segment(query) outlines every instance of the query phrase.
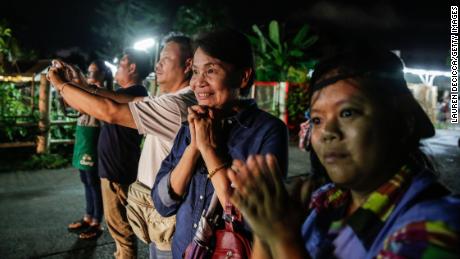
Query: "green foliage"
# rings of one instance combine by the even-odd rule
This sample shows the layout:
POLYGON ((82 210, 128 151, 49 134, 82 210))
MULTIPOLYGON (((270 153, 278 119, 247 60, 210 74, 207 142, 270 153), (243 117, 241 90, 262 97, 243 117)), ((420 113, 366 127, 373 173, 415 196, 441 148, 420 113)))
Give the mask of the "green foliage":
POLYGON ((22 116, 30 114, 31 112, 30 106, 26 105, 25 102, 30 103, 31 96, 24 96, 22 89, 17 88, 15 84, 10 82, 0 82, 0 95, 3 109, 1 115, 2 119, 6 117, 15 116, 22 116))
POLYGON ((5 57, 9 58, 11 55, 10 43, 12 38, 11 31, 11 29, 7 27, 6 22, 1 20, 0 25, 0 73, 3 73, 6 60, 5 57))
POLYGON ((276 20, 270 22, 266 36, 256 24, 252 26, 255 35, 248 35, 256 55, 256 78, 260 81, 287 81, 299 83, 307 81, 309 70, 314 66, 315 61, 305 56, 305 51, 317 41, 318 37, 310 34, 308 25, 302 26, 292 38, 288 38, 276 20))
MULTIPOLYGON (((65 107, 63 105, 59 100, 56 92, 53 93, 56 95, 52 95, 51 99, 50 116, 50 120, 55 121, 53 120, 66 121, 75 121, 75 118, 72 118, 65 116, 64 111, 65 107)), ((51 139, 74 139, 75 137, 76 124, 72 124, 68 125, 58 125, 60 126, 55 125, 50 128, 50 135, 51 139)))
POLYGON ((176 14, 175 22, 173 26, 174 30, 180 31, 184 33, 189 35, 193 35, 199 32, 204 30, 208 30, 216 26, 222 26, 229 23, 228 10, 224 7, 215 5, 215 2, 201 0, 198 3, 194 4, 180 6, 176 14))
POLYGON ((289 125, 293 125, 295 127, 294 131, 296 132, 298 131, 297 127, 301 122, 305 121, 304 113, 308 108, 308 94, 307 92, 308 88, 308 84, 302 83, 304 84, 290 84, 289 89, 289 94, 287 98, 287 106, 289 121, 289 125))
MULTIPOLYGON (((34 103, 38 104, 38 91, 35 91, 35 96, 31 96, 31 87, 23 84, 16 84, 9 82, 0 82, 0 143, 11 142, 34 141, 37 134, 38 117, 38 110, 31 107, 32 98, 34 98, 34 103), (32 126, 17 126, 17 123, 31 123, 32 126)), ((20 152, 15 147, 15 151, 8 149, 1 150, 0 171, 8 171, 21 169, 25 170, 45 168, 58 168, 69 164, 71 156, 61 154, 63 153, 55 154, 34 155, 27 157, 23 157, 23 148, 20 152)), ((16 61, 20 59, 34 59, 37 55, 32 51, 27 51, 21 50, 17 41, 12 35, 12 31, 8 26, 6 20, 0 21, 0 73, 11 72, 19 72, 12 69, 16 61), (7 71, 9 67, 11 71, 7 71)), ((74 125, 67 125, 51 131, 52 138, 73 138, 74 125)), ((54 116, 56 112, 53 109, 51 115, 54 116)))
POLYGON ((121 53, 127 47, 132 46, 135 41, 146 37, 154 37, 159 35, 161 28, 166 20, 164 9, 159 3, 145 0, 127 0, 123 1, 117 0, 102 0, 96 11, 100 16, 103 22, 94 26, 93 31, 102 39, 104 44, 103 48, 96 51, 99 56, 110 60, 121 53))
MULTIPOLYGON (((21 122, 30 122, 37 125, 39 116, 37 106, 32 110, 31 104, 30 87, 21 87, 10 82, 0 82, 0 142, 29 141, 35 141, 35 137, 37 133, 37 126, 30 126, 28 127, 20 126, 15 125, 21 122)), ((75 125, 70 125, 52 126, 50 129, 50 137, 53 139, 74 139, 75 125)), ((58 120, 71 121, 76 120, 64 116, 61 108, 56 96, 51 97, 50 120, 58 120)), ((34 102, 36 105, 38 102, 38 91, 35 91, 34 102)))
MULTIPOLYGON (((30 92, 31 88, 4 82, 0 82, 0 143, 16 142, 35 141, 38 131, 38 111, 37 106, 33 110, 30 104, 31 99, 30 92), (31 123, 31 126, 17 126, 16 123, 26 122, 31 123)), ((52 169, 62 167, 68 165, 72 156, 68 151, 72 146, 59 144, 51 147, 55 148, 48 154, 39 155, 27 154, 35 151, 35 148, 22 148, 0 149, 0 171, 25 170, 34 170, 42 168, 52 169)), ((74 139, 75 125, 52 126, 50 129, 50 139, 74 139)), ((56 105, 56 98, 51 98, 51 105, 50 120, 72 120, 64 117, 62 112, 56 105)), ((38 103, 38 91, 35 91, 35 103, 38 103)))
POLYGON ((10 28, 6 28, 3 24, 0 24, 0 52, 5 53, 9 52, 8 51, 8 45, 9 40, 11 37, 11 30, 10 28))
POLYGON ((69 165, 71 161, 69 156, 63 156, 60 154, 54 154, 48 153, 46 154, 42 154, 38 155, 36 154, 31 156, 30 159, 26 160, 23 165, 23 169, 54 169, 63 167, 69 165))
POLYGON ((7 64, 14 64, 17 60, 24 59, 32 59, 36 58, 36 54, 33 50, 25 51, 20 48, 18 42, 13 36, 11 28, 10 29, 6 20, 1 20, 0 23, 0 73, 5 73, 7 64))
POLYGON ((30 94, 27 94, 25 88, 19 89, 14 83, 6 82, 0 82, 0 125, 2 125, 0 131, 0 141, 5 142, 13 141, 18 139, 25 140, 30 140, 31 137, 27 135, 33 135, 33 129, 24 127, 13 126, 18 122, 34 121, 38 118, 37 114, 33 112, 30 106, 31 99, 30 94))

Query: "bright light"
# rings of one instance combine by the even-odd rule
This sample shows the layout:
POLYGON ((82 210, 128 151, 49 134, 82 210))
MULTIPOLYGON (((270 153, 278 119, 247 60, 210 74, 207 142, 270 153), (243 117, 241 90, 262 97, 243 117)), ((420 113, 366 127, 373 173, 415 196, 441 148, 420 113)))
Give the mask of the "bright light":
POLYGON ((115 74, 117 70, 117 66, 114 65, 107 61, 104 61, 105 65, 111 70, 113 76, 115 76, 115 74))
POLYGON ((150 48, 154 46, 156 42, 155 41, 153 38, 149 38, 139 41, 137 41, 133 46, 134 49, 146 51, 150 48))
POLYGON ((0 81, 7 82, 29 82, 33 80, 33 78, 32 77, 17 75, 6 76, 0 75, 0 81))
POLYGON ((405 72, 403 73, 410 73, 418 75, 424 75, 439 76, 443 76, 450 77, 451 75, 449 72, 432 70, 417 69, 413 69, 405 67, 403 71, 405 72))
POLYGON ((113 60, 113 62, 115 65, 118 61, 118 58, 116 56, 113 60))
POLYGON ((405 73, 410 73, 419 76, 419 77, 424 84, 429 85, 433 85, 434 78, 438 76, 440 76, 451 77, 451 73, 442 71, 430 70, 418 69, 414 69, 405 67, 403 71, 405 73))

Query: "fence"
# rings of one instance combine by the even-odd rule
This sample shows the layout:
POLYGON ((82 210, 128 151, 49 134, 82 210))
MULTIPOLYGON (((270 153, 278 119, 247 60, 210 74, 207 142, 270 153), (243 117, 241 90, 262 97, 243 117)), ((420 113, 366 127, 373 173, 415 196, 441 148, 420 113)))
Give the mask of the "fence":
MULTIPOLYGON (((304 120, 304 113, 308 107, 306 107, 307 101, 305 96, 298 98, 298 94, 306 91, 307 85, 288 83, 290 82, 264 82, 256 81, 251 93, 251 97, 255 99, 260 108, 280 118, 289 128, 292 133, 298 131, 298 124, 304 120)), ((57 100, 56 93, 50 86, 44 74, 40 74, 39 78, 38 119, 22 122, 16 122, 15 125, 19 127, 34 127, 38 130, 34 141, 13 142, 7 143, 0 143, 0 148, 25 147, 36 146, 36 153, 46 153, 51 144, 68 143, 73 143, 75 139, 61 138, 52 138, 50 132, 51 127, 75 124, 75 120, 65 119, 52 120, 50 117, 50 111, 55 108, 54 113, 58 113, 62 108, 57 100)), ((36 84, 35 80, 31 80, 31 110, 36 110, 37 108, 33 97, 35 93, 36 84)), ((158 91, 158 87, 151 83, 151 92, 155 95, 158 91)))
MULTIPOLYGON (((50 85, 46 78, 46 74, 39 74, 39 81, 38 106, 36 108, 35 99, 35 91, 37 78, 35 75, 22 77, 19 75, 0 78, 3 82, 9 80, 18 83, 30 83, 30 114, 14 116, 14 124, 9 126, 22 127, 29 127, 37 129, 37 133, 35 137, 35 141, 20 141, 0 143, 0 148, 29 147, 36 146, 36 153, 46 153, 51 144, 73 143, 75 139, 66 139, 52 138, 50 132, 51 128, 53 127, 65 125, 74 125, 77 120, 65 118, 62 109, 61 104, 58 102, 56 92, 50 89, 50 85), (56 114, 57 120, 51 118, 51 108, 55 109, 53 113, 56 114), (38 109, 38 120, 32 115, 38 109), (10 80, 15 77, 23 79, 24 80, 10 80), (16 120, 20 118, 24 119, 20 121, 16 120)), ((2 102, 1 107, 2 114, 6 104, 2 102)))
POLYGON ((286 124, 290 131, 292 136, 296 136, 299 129, 299 124, 305 120, 304 114, 308 108, 307 106, 308 102, 308 98, 307 94, 308 84, 304 83, 278 82, 266 82, 256 81, 252 90, 251 97, 255 99, 258 105, 261 109, 271 113, 281 119, 286 124))

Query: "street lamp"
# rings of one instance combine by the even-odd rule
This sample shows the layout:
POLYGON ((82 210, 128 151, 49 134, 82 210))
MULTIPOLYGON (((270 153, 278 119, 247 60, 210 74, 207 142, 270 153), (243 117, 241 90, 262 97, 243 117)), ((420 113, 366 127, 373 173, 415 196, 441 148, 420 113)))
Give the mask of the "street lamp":
POLYGON ((134 43, 133 47, 134 49, 148 52, 152 47, 156 46, 155 49, 153 64, 155 68, 155 66, 158 59, 159 51, 159 43, 157 44, 156 40, 153 38, 148 38, 141 40, 134 43))
MULTIPOLYGON (((154 52, 153 63, 153 69, 156 65, 157 59, 158 59, 159 51, 159 47, 160 43, 158 41, 158 44, 154 38, 147 38, 142 40, 141 40, 134 43, 133 47, 134 49, 144 51, 150 54, 150 49, 154 47, 155 46, 154 52)), ((153 71, 150 75, 154 75, 154 77, 147 78, 152 79, 153 79, 153 84, 155 88, 153 89, 157 89, 156 79, 156 75, 153 71)), ((155 92, 158 90, 152 90, 155 92)))
POLYGON ((156 42, 155 39, 151 38, 146 38, 148 39, 145 39, 135 42, 133 46, 134 49, 146 51, 154 46, 156 42))
POLYGON ((112 76, 115 76, 115 74, 117 70, 117 66, 107 61, 104 61, 104 63, 110 70, 112 74, 112 76))

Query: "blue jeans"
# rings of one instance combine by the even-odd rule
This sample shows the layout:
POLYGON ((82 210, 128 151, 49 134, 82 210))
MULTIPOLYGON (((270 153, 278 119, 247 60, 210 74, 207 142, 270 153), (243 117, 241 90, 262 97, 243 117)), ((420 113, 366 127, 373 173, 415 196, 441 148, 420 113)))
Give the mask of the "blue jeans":
POLYGON ((86 171, 88 170, 80 170, 80 178, 83 184, 85 189, 86 207, 86 214, 90 216, 94 219, 98 220, 98 222, 101 222, 103 214, 102 200, 100 179, 98 174, 96 170, 86 171))
POLYGON ((158 250, 155 245, 155 243, 150 243, 149 245, 150 259, 172 259, 172 251, 166 251, 158 250))

